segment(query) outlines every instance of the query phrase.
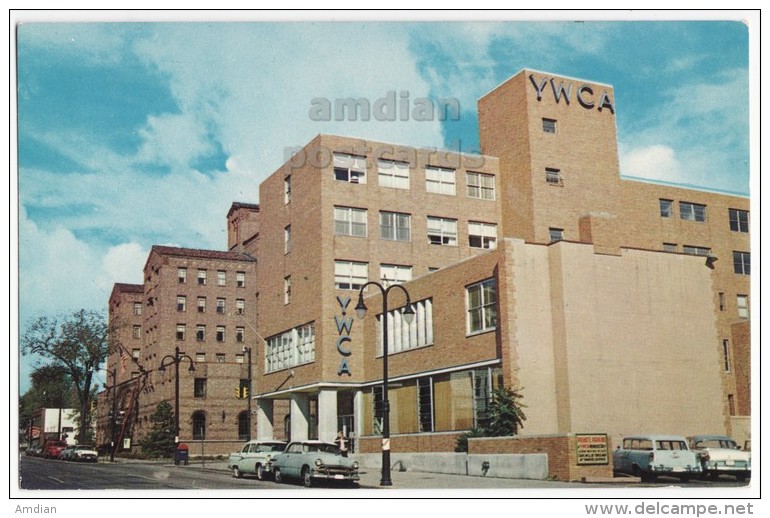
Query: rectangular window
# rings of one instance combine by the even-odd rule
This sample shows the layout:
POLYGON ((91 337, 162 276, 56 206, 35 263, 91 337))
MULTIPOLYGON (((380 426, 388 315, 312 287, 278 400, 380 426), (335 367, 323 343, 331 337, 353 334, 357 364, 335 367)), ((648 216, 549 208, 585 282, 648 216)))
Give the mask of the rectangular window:
POLYGON ((560 241, 564 239, 564 233, 563 229, 557 228, 549 228, 549 239, 551 243, 560 241))
POLYGON ((723 360, 724 368, 724 372, 730 372, 730 357, 729 344, 729 340, 723 338, 722 345, 723 360))
POLYGON ((225 327, 226 326, 217 326, 216 329, 216 341, 219 342, 224 342, 226 338, 225 327))
POLYGON ((141 325, 134 325, 132 331, 132 338, 135 339, 140 339, 141 337, 141 325))
POLYGON ((217 273, 217 285, 220 286, 225 286, 226 284, 226 271, 222 270, 218 270, 217 273))
POLYGON ((547 133, 556 134, 556 120, 547 118, 542 118, 542 124, 543 132, 547 133))
POLYGON ((664 218, 669 218, 673 217, 673 200, 665 199, 660 199, 659 204, 660 216, 664 218))
POLYGON ((361 209, 345 207, 334 207, 335 234, 340 235, 345 235, 359 237, 366 237, 367 233, 367 213, 366 209, 361 209))
POLYGON ((177 324, 176 331, 176 340, 185 340, 186 331, 186 327, 185 324, 177 324))
POLYGON ((205 357, 205 353, 196 353, 196 362, 203 363, 206 361, 205 357))
POLYGON ((197 277, 199 286, 200 285, 206 285, 207 275, 207 270, 203 269, 199 269, 198 272, 198 277, 197 277))
POLYGON ((456 190, 455 170, 446 168, 428 166, 425 168, 426 178, 426 192, 455 196, 456 190))
POLYGON ((710 248, 697 246, 683 245, 683 252, 689 255, 708 256, 710 253, 710 248))
POLYGON ((675 243, 663 243, 663 250, 667 252, 671 252, 675 253, 678 252, 678 245, 675 243))
POLYGON ((200 313, 205 313, 206 309, 206 297, 198 297, 197 302, 197 311, 200 313))
POLYGON ((216 363, 225 363, 226 359, 226 355, 223 353, 217 353, 215 356, 216 363))
POLYGON ((412 266, 407 266, 395 265, 381 264, 381 271, 380 278, 384 287, 387 287, 393 284, 401 284, 410 281, 412 278, 412 266))
POLYGON ((245 300, 243 299, 236 299, 236 314, 241 315, 245 314, 245 300))
POLYGON ((419 378, 417 381, 418 402, 417 400, 419 429, 420 432, 433 432, 433 403, 432 378, 419 378))
POLYGON ((245 363, 244 355, 242 354, 236 354, 235 358, 235 362, 239 364, 241 364, 245 363))
POLYGON ((552 168, 545 168, 545 174, 546 182, 552 185, 562 185, 563 181, 560 170, 552 168))
POLYGON ((200 342, 205 341, 206 327, 205 325, 198 325, 196 328, 196 340, 200 342))
POLYGON ((372 425, 372 431, 373 435, 382 435, 384 412, 384 393, 382 385, 376 385, 372 387, 372 399, 373 407, 372 416, 373 420, 372 425))
POLYGON ((236 327, 236 341, 240 343, 244 342, 245 336, 245 328, 243 327, 236 327))
POLYGON ((291 176, 289 175, 284 178, 284 203, 287 204, 290 202, 291 196, 291 176))
POLYGON ((141 315, 142 313, 142 303, 138 302, 134 302, 136 303, 133 303, 133 314, 137 316, 141 315))
POLYGON ((342 290, 359 290, 368 281, 368 263, 363 262, 343 261, 335 261, 335 288, 342 290))
POLYGON ((492 249, 496 249, 497 229, 497 225, 488 223, 476 222, 468 222, 469 242, 469 246, 475 248, 492 249))
POLYGON ((225 314, 226 310, 226 299, 224 298, 217 298, 216 303, 216 313, 221 314, 225 314))
POLYGON ((434 217, 427 217, 427 230, 429 243, 433 244, 449 246, 457 246, 457 220, 453 219, 434 217))
POLYGON ((748 252, 733 251, 734 273, 742 275, 750 275, 750 253, 748 252))
POLYGON ((724 292, 719 292, 718 296, 719 304, 719 308, 720 312, 724 312, 726 309, 726 303, 725 296, 724 292))
POLYGON ((265 372, 273 372, 299 365, 313 362, 315 358, 315 341, 314 324, 310 323, 295 328, 281 334, 268 338, 265 355, 265 372))
POLYGON ((289 304, 291 301, 292 290, 291 287, 291 276, 288 276, 284 278, 284 304, 289 304))
POLYGON ((366 184, 366 158, 347 154, 334 153, 333 158, 334 176, 336 180, 344 182, 366 184))
POLYGON ((484 368, 471 371, 473 387, 474 428, 486 428, 490 422, 490 417, 489 412, 491 401, 492 384, 490 369, 484 368))
POLYGON ((236 284, 238 288, 242 288, 245 287, 245 272, 237 272, 236 275, 236 284))
POLYGON ((467 192, 467 197, 472 198, 487 200, 495 200, 495 179, 494 175, 471 172, 467 172, 466 174, 467 192))
POLYGON ((205 378, 194 378, 194 398, 206 398, 207 379, 205 378))
POLYGON ((729 209, 729 219, 730 227, 731 231, 737 232, 748 233, 749 231, 749 212, 744 210, 734 209, 729 209))
POLYGON ((748 295, 739 294, 737 297, 737 303, 738 317, 744 319, 749 319, 749 304, 748 295))
POLYGON ((182 284, 186 283, 186 279, 187 269, 185 268, 178 268, 178 283, 182 284))
POLYGON ((291 225, 289 225, 285 227, 284 232, 284 253, 287 254, 291 251, 291 225))
MULTIPOLYGON (((433 345, 434 341, 433 326, 432 299, 427 299, 416 302, 412 302, 412 308, 416 316, 410 325, 402 316, 402 308, 394 309, 388 312, 387 324, 388 328, 388 348, 389 354, 401 352, 433 345)), ((380 313, 377 317, 377 356, 383 356, 383 338, 382 317, 380 313)))
POLYGON ((497 324, 496 291, 496 282, 493 278, 468 286, 466 291, 468 322, 468 331, 470 334, 488 331, 495 329, 497 324))
POLYGON ((410 236, 411 216, 408 214, 389 212, 380 212, 380 238, 385 240, 410 241, 410 236))
POLYGON ((380 159, 378 162, 378 181, 380 186, 408 190, 410 186, 409 167, 408 163, 380 159))
POLYGON ((141 350, 137 348, 133 348, 135 349, 132 349, 132 358, 135 360, 139 360, 141 352, 141 350))
POLYGON ((186 310, 186 296, 178 296, 177 299, 177 311, 180 312, 185 312, 186 310))
POLYGON ((701 222, 706 222, 706 212, 707 208, 706 205, 697 204, 686 202, 680 202, 680 219, 701 222))
POLYGON ((735 401, 734 395, 732 394, 728 394, 728 405, 729 415, 731 416, 735 416, 736 414, 735 401))

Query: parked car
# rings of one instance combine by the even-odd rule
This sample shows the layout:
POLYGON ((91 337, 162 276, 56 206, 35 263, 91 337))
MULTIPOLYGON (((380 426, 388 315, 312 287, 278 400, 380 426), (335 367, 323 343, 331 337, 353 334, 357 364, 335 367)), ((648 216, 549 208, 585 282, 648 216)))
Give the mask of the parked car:
POLYGON ((310 487, 318 480, 340 481, 353 485, 359 480, 358 463, 342 455, 337 445, 320 441, 299 441, 289 443, 284 452, 274 457, 271 462, 271 467, 275 481, 281 483, 287 478, 299 478, 306 487, 310 487))
POLYGON ((699 454, 704 475, 716 480, 721 474, 734 476, 738 481, 742 482, 751 477, 751 452, 743 451, 732 438, 722 435, 698 435, 690 438, 690 446, 692 450, 699 454))
POLYGON ((264 480, 270 472, 270 462, 274 456, 283 451, 286 447, 286 443, 281 441, 248 441, 239 452, 230 453, 228 460, 228 469, 232 470, 233 477, 240 478, 245 474, 255 475, 260 480, 264 480))
POLYGON ((67 447, 67 443, 65 441, 57 440, 48 440, 44 445, 42 451, 42 456, 47 459, 58 459, 62 451, 67 447))
POLYGON ((625 474, 639 477, 645 482, 652 482, 660 475, 666 475, 678 477, 681 481, 686 482, 694 475, 698 475, 703 471, 700 462, 696 454, 688 448, 687 440, 683 437, 672 435, 639 435, 625 437, 621 446, 613 452, 613 470, 615 474, 625 474))
POLYGON ((98 458, 98 453, 94 446, 86 445, 70 445, 63 450, 59 458, 63 460, 81 462, 97 462, 98 458))
POLYGON ((39 445, 35 444, 26 449, 25 454, 28 456, 38 457, 42 455, 42 447, 39 445))

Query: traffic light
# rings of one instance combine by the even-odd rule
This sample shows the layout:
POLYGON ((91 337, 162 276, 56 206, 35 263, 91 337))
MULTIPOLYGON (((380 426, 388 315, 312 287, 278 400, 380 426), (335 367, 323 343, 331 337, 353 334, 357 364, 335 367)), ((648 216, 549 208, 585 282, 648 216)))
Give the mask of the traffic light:
POLYGON ((236 387, 234 390, 234 392, 236 399, 240 399, 241 397, 241 391, 240 387, 236 387))
POLYGON ((248 386, 243 386, 242 389, 242 396, 245 400, 246 399, 249 397, 249 390, 248 386))

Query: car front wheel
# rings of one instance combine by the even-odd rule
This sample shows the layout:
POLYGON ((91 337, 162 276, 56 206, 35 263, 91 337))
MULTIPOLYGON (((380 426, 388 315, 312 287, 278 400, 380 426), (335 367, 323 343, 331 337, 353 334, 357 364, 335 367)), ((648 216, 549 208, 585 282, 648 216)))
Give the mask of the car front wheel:
POLYGON ((242 478, 243 475, 238 466, 234 466, 233 469, 233 477, 238 478, 242 478))
POLYGON ((256 473, 257 479, 261 481, 266 479, 265 478, 265 470, 262 464, 257 464, 256 469, 256 473))
POLYGON ((302 471, 302 477, 303 485, 308 488, 312 486, 312 479, 311 472, 309 467, 305 466, 302 471))
POLYGON ((279 468, 275 468, 274 471, 274 479, 276 483, 281 483, 283 482, 283 478, 279 468))

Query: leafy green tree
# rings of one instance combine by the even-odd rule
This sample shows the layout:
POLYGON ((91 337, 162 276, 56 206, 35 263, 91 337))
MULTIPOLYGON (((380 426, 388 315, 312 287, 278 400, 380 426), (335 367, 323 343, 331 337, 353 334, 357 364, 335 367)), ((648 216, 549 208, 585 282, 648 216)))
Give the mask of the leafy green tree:
POLYGON ((456 440, 455 452, 468 452, 468 439, 474 437, 485 437, 485 430, 477 428, 472 428, 469 432, 465 432, 459 435, 456 440))
POLYGON ((522 409, 526 406, 519 401, 523 398, 520 387, 513 389, 501 387, 492 391, 492 399, 489 410, 490 424, 486 431, 486 435, 491 437, 510 436, 516 435, 521 427, 523 429, 523 421, 527 419, 522 409))
POLYGON ((78 442, 85 443, 92 431, 90 409, 93 396, 96 388, 93 384, 94 371, 106 360, 109 342, 109 327, 103 315, 94 311, 81 310, 68 315, 51 317, 45 316, 32 321, 28 326, 21 340, 21 350, 23 355, 35 355, 48 361, 50 365, 60 367, 65 370, 74 387, 79 407, 78 424, 80 432, 78 442))
POLYGON ((168 457, 173 455, 176 447, 175 440, 175 427, 174 412, 170 403, 164 401, 157 405, 155 412, 150 417, 151 424, 151 429, 148 435, 140 442, 143 452, 153 457, 168 457))

